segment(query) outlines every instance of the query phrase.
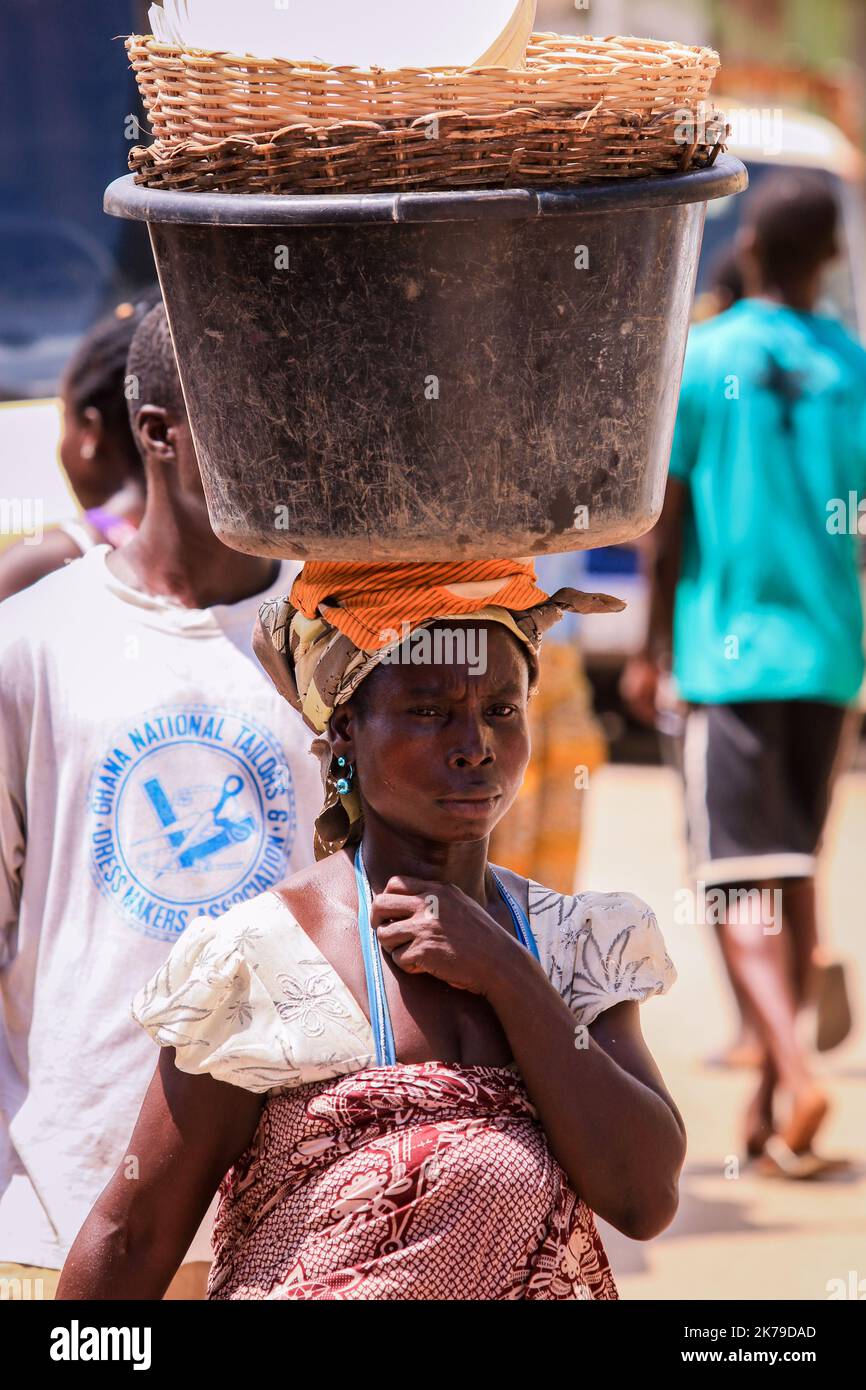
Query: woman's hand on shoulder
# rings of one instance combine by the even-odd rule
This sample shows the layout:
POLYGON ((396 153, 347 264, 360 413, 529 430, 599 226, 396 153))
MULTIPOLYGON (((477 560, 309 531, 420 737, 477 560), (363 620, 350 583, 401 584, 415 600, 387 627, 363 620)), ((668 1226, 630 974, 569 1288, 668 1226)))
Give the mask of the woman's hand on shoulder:
POLYGON ((522 957, 530 958, 519 945, 479 904, 453 885, 410 878, 392 877, 382 893, 374 895, 371 922, 383 950, 388 952, 395 964, 408 973, 427 973, 456 988, 485 996, 500 973, 509 965, 520 965, 522 957))

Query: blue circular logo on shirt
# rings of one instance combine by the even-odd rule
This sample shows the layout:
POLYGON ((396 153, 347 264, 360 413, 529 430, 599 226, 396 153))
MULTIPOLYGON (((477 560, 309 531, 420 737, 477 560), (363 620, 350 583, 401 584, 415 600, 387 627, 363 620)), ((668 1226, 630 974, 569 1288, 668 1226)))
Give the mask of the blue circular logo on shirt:
POLYGON ((126 923, 149 936, 173 942, 197 914, 217 915, 269 888, 282 877, 296 835, 295 790, 282 749, 272 734, 250 718, 222 708, 199 705, 159 708, 118 732, 92 775, 88 799, 91 822, 88 833, 92 874, 98 887, 126 923))

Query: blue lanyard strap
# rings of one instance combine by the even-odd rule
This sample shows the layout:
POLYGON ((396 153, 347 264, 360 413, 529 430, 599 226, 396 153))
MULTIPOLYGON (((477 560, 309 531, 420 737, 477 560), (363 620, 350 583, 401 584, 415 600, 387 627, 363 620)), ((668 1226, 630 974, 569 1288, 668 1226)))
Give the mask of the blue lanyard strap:
MULTIPOLYGON (((392 1066, 397 1064, 393 1032, 384 984, 381 950, 371 925, 372 894, 364 864, 361 846, 356 851, 354 866, 358 895, 358 924, 365 974, 371 1025, 375 1042, 377 1066, 392 1066)), ((519 942, 538 960, 539 952, 527 916, 496 873, 491 867, 491 872, 499 892, 509 909, 519 942)))
POLYGON ((394 1039, 384 986, 381 952, 378 942, 374 937, 371 923, 372 893, 364 866, 362 850, 359 844, 355 858, 355 873, 358 892, 358 923, 366 980, 371 1025, 375 1041, 377 1064, 381 1066, 393 1066, 396 1062, 394 1039))
POLYGON ((540 959, 537 945, 527 915, 516 901, 491 865, 490 870, 499 892, 509 909, 515 928, 518 939, 525 948, 529 950, 536 961, 540 959))

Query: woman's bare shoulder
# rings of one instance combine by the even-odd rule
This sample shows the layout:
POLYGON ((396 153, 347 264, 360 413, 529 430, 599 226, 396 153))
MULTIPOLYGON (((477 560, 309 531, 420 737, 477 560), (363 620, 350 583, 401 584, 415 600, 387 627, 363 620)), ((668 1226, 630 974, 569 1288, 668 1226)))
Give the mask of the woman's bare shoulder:
POLYGON ((284 879, 270 891, 277 896, 296 920, 313 939, 330 923, 345 913, 356 915, 357 900, 352 859, 346 851, 340 851, 284 879))

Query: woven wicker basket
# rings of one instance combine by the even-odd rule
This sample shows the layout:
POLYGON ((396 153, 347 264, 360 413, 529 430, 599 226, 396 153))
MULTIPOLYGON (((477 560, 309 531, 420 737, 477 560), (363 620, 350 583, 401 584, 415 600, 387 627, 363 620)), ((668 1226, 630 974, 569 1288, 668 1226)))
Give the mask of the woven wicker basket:
POLYGON ((708 104, 709 90, 720 60, 713 50, 631 38, 596 39, 536 33, 531 39, 524 69, 359 70, 187 50, 131 35, 127 47, 152 127, 154 144, 132 150, 129 162, 138 182, 157 188, 249 192, 329 192, 561 184, 680 170, 711 164, 726 138, 723 120, 708 104))

